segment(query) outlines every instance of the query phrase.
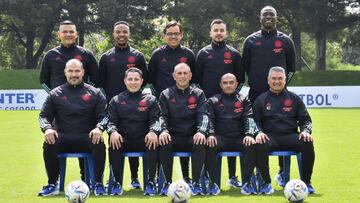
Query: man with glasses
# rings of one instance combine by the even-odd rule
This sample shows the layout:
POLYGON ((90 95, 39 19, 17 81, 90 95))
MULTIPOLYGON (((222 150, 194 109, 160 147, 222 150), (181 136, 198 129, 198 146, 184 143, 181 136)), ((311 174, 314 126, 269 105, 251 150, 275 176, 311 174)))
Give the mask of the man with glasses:
MULTIPOLYGON (((190 68, 193 73, 195 66, 195 56, 192 50, 180 44, 183 37, 183 31, 182 26, 179 22, 171 21, 167 23, 163 31, 163 38, 167 44, 160 47, 155 50, 152 54, 149 64, 148 68, 149 74, 149 81, 153 94, 158 98, 161 92, 167 88, 175 85, 175 81, 172 75, 174 71, 175 66, 180 63, 186 63, 190 68)), ((180 160, 184 180, 189 183, 190 182, 189 175, 189 158, 183 156, 180 160)))

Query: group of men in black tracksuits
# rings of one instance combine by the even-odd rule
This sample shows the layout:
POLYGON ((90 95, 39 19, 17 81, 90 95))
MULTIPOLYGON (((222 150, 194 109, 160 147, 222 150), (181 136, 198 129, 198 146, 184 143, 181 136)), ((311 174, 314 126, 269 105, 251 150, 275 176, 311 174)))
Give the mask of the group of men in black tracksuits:
MULTIPOLYGON (((40 125, 45 137, 44 148, 44 159, 48 177, 48 185, 43 187, 38 195, 43 196, 57 194, 58 163, 56 157, 59 152, 90 152, 94 159, 96 183, 93 189, 96 196, 105 194, 102 178, 105 162, 105 147, 102 133, 106 130, 109 135, 109 158, 114 177, 115 184, 109 190, 111 195, 121 195, 123 191, 120 178, 120 165, 121 151, 146 151, 148 155, 149 181, 144 194, 152 196, 156 194, 155 171, 163 171, 165 178, 160 194, 165 196, 172 179, 173 151, 185 151, 192 152, 192 178, 191 187, 193 195, 203 194, 200 182, 201 170, 207 171, 209 180, 208 193, 212 195, 220 194, 220 189, 216 184, 216 153, 220 151, 243 151, 245 161, 242 190, 242 194, 272 193, 271 180, 269 176, 268 155, 273 149, 302 151, 303 169, 303 181, 313 189, 310 183, 314 159, 314 152, 311 133, 311 119, 304 105, 298 96, 286 90, 286 86, 295 71, 295 54, 292 41, 284 34, 276 30, 277 13, 273 7, 267 6, 260 11, 261 31, 254 33, 247 38, 244 45, 243 59, 236 49, 226 44, 227 30, 225 22, 219 19, 214 20, 210 27, 211 44, 200 50, 196 58, 192 51, 180 44, 183 34, 181 24, 173 21, 166 25, 163 37, 167 44, 153 51, 148 68, 143 54, 128 44, 130 33, 129 24, 124 21, 115 22, 113 36, 117 45, 102 55, 98 67, 92 54, 85 49, 76 45, 75 40, 77 36, 75 24, 65 20, 60 26, 58 36, 61 42, 60 46, 49 51, 44 58, 40 74, 40 82, 49 95, 44 104, 39 119, 40 125), (257 189, 249 182, 254 168, 258 167, 264 182, 257 189), (245 74, 247 74, 250 87, 249 98, 238 93, 245 81, 245 74), (149 82, 153 95, 142 93, 142 88, 149 82), (91 83, 101 89, 93 87, 83 82, 91 83)), ((236 187, 241 186, 235 175, 236 158, 229 158, 229 184, 236 187)), ((138 158, 129 159, 133 187, 140 187, 137 178, 138 158)), ((189 182, 188 159, 181 159, 183 177, 189 182)))

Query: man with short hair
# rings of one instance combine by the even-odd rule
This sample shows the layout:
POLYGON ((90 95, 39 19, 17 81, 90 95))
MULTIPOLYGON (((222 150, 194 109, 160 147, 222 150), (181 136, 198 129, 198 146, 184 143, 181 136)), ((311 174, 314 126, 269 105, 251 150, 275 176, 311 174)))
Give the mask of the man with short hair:
POLYGON ((75 24, 68 20, 67 20, 60 23, 59 29, 57 35, 60 41, 60 46, 54 48, 48 51, 43 58, 42 63, 40 69, 40 83, 44 89, 48 92, 58 86, 63 84, 67 82, 64 73, 65 65, 68 60, 75 58, 81 61, 83 64, 85 72, 84 75, 84 82, 89 83, 94 86, 98 84, 98 66, 95 58, 93 54, 88 50, 80 46, 76 45, 76 40, 78 36, 75 24))
MULTIPOLYGON (((267 75, 271 67, 276 66, 285 67, 287 79, 286 84, 289 84, 296 70, 296 55, 293 41, 285 34, 277 30, 276 26, 277 20, 277 11, 271 6, 265 6, 260 12, 260 17, 261 29, 258 31, 253 33, 246 38, 243 48, 243 59, 244 65, 248 78, 248 83, 250 87, 249 94, 249 98, 252 103, 254 102, 256 98, 264 92, 268 91, 269 87, 267 83, 267 75)), ((278 184, 283 187, 285 186, 282 167, 282 158, 279 156, 279 171, 275 178, 278 184)))
MULTIPOLYGON (((227 25, 222 19, 216 19, 211 22, 209 35, 212 41, 211 44, 201 49, 197 55, 196 64, 196 79, 207 98, 208 98, 221 93, 220 80, 223 75, 227 73, 231 73, 235 75, 239 84, 237 91, 240 91, 245 79, 245 73, 242 64, 242 59, 239 52, 234 48, 226 44, 226 40, 228 36, 227 25)), ((235 175, 236 169, 236 157, 228 157, 229 181, 226 183, 230 186, 240 188, 241 184, 235 175)))
POLYGON ((257 193, 250 183, 250 179, 256 162, 255 145, 254 135, 251 128, 251 124, 253 123, 253 115, 250 100, 237 92, 236 91, 238 84, 235 75, 228 73, 221 76, 220 86, 222 90, 222 93, 209 98, 207 103, 209 118, 211 125, 210 134, 207 140, 206 163, 206 168, 209 173, 210 181, 208 192, 211 195, 218 195, 220 191, 219 187, 214 183, 216 176, 216 154, 220 151, 240 151, 244 153, 244 165, 242 165, 244 174, 242 174, 244 183, 242 187, 242 193, 247 195, 257 193))
POLYGON ((147 152, 148 176, 148 185, 146 186, 144 195, 152 196, 156 194, 156 187, 154 181, 156 169, 158 153, 158 135, 160 132, 159 116, 160 112, 156 97, 150 94, 142 93, 141 88, 143 82, 142 71, 136 68, 130 68, 125 73, 124 83, 128 89, 116 96, 110 101, 108 110, 109 118, 109 122, 107 131, 110 136, 109 141, 109 157, 115 181, 113 187, 109 189, 111 195, 121 195, 123 191, 122 186, 120 183, 120 161, 122 152, 141 151, 147 152))
POLYGON ((204 93, 202 90, 194 86, 190 86, 189 82, 191 81, 192 75, 190 68, 186 63, 181 63, 175 66, 173 75, 176 85, 165 89, 160 95, 160 108, 161 112, 160 121, 162 128, 162 132, 159 136, 159 142, 160 146, 159 150, 161 166, 165 175, 165 180, 164 185, 159 195, 166 195, 168 191, 168 188, 172 181, 173 151, 185 151, 192 152, 192 161, 193 165, 192 170, 192 184, 190 184, 193 195, 203 194, 200 185, 200 175, 205 159, 205 150, 206 138, 209 126, 208 123, 208 118, 206 114, 206 101, 204 93))
POLYGON ((312 122, 305 106, 300 97, 294 93, 289 91, 285 88, 286 82, 286 71, 281 67, 272 67, 268 74, 268 84, 270 89, 258 97, 253 104, 253 108, 255 119, 259 132, 256 136, 257 162, 263 181, 259 189, 259 193, 270 194, 274 192, 271 183, 269 172, 268 156, 272 150, 288 150, 301 152, 302 170, 302 175, 301 179, 306 183, 310 194, 316 192, 311 184, 311 178, 315 157, 313 142, 313 138, 311 134, 312 130, 312 122))
POLYGON ((195 65, 195 56, 192 50, 180 44, 183 37, 183 30, 182 26, 179 22, 173 21, 169 21, 163 30, 163 38, 166 42, 166 44, 156 49, 152 54, 149 64, 148 68, 149 72, 149 82, 153 87, 153 92, 155 96, 159 97, 160 93, 167 88, 175 85, 175 82, 172 76, 175 66, 180 63, 185 63, 189 65, 192 72, 194 71, 195 65))
MULTIPOLYGON (((94 86, 98 86, 98 65, 94 56, 90 51, 80 46, 76 45, 76 40, 78 36, 75 24, 69 20, 65 20, 60 23, 58 33, 57 31, 57 36, 60 41, 60 45, 48 51, 45 55, 42 61, 40 69, 40 83, 44 90, 49 93, 54 88, 67 82, 64 72, 66 62, 74 58, 79 60, 83 63, 84 71, 84 82, 88 83, 94 86)), ((84 180, 85 179, 84 162, 83 158, 79 158, 79 164, 81 171, 81 179, 84 180)), ((56 121, 54 121, 54 126, 56 129, 56 121)))
MULTIPOLYGON (((175 66, 180 63, 184 63, 188 64, 192 72, 194 72, 195 64, 195 56, 192 50, 180 44, 183 37, 183 30, 182 26, 179 22, 173 21, 168 22, 163 30, 163 38, 167 44, 160 47, 155 50, 152 54, 149 64, 148 68, 149 72, 149 81, 153 94, 158 98, 161 92, 167 88, 176 85, 172 75, 174 70, 175 66)), ((181 157, 180 160, 182 171, 183 177, 186 182, 190 183, 189 174, 189 158, 185 157, 181 157)))
POLYGON ((82 62, 77 59, 71 59, 66 64, 64 72, 68 82, 57 87, 50 92, 43 105, 39 117, 40 128, 44 134, 43 156, 48 177, 48 184, 37 194, 40 196, 46 196, 59 194, 59 190, 57 182, 59 175, 59 165, 58 154, 66 152, 71 153, 90 152, 94 160, 94 164, 96 183, 94 186, 94 193, 96 196, 105 194, 105 189, 102 184, 102 180, 105 163, 105 145, 103 141, 102 133, 106 127, 108 119, 106 116, 106 102, 102 93, 96 88, 84 83, 83 79, 85 72, 82 62), (52 123, 56 118, 56 129, 52 123))
MULTIPOLYGON (((133 67, 137 67, 142 71, 143 75, 143 81, 142 86, 145 86, 147 84, 148 76, 146 64, 144 55, 139 51, 133 48, 129 44, 130 30, 128 22, 123 21, 119 21, 114 24, 113 37, 116 42, 115 46, 104 53, 101 57, 99 64, 99 86, 104 89, 106 95, 106 99, 108 103, 113 97, 126 90, 126 86, 124 82, 124 78, 126 70, 133 67)), ((138 176, 139 158, 135 157, 130 157, 129 160, 131 175, 131 182, 130 186, 134 189, 140 188, 141 186, 138 180, 138 176)))

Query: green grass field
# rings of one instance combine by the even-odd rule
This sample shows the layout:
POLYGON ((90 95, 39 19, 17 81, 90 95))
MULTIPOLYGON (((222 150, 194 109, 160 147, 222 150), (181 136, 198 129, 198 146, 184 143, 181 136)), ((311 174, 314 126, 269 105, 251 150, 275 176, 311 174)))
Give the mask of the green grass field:
MULTIPOLYGON (((310 109, 310 113, 313 119, 316 158, 313 176, 313 184, 317 193, 307 198, 305 202, 360 202, 360 177, 357 172, 360 167, 359 159, 360 155, 360 133, 355 127, 360 124, 360 109, 310 109)), ((66 202, 63 192, 58 196, 45 198, 36 196, 37 192, 47 182, 42 156, 42 148, 43 137, 37 121, 39 111, 0 111, 0 139, 0 202, 66 202)), ((191 203, 202 202, 213 203, 224 202, 245 202, 249 203, 268 202, 287 202, 283 196, 281 188, 275 187, 276 192, 269 196, 247 196, 241 195, 239 189, 230 189, 225 184, 227 177, 226 161, 224 159, 223 163, 222 186, 222 193, 218 196, 191 197, 191 203)), ((91 203, 106 202, 120 202, 124 203, 133 202, 159 203, 168 201, 167 197, 144 197, 140 191, 129 191, 128 183, 130 174, 128 169, 125 173, 125 191, 122 197, 97 197, 91 196, 87 202, 91 203)), ((76 160, 69 159, 67 169, 66 183, 79 178, 79 171, 76 160)), ((298 178, 297 165, 293 157, 291 173, 291 178, 298 178)), ((277 158, 271 157, 271 176, 275 176, 277 158)), ((181 178, 178 167, 174 166, 174 180, 181 178)), ((104 180, 108 179, 108 170, 106 168, 104 180)), ((178 161, 173 162, 178 165, 178 161)))

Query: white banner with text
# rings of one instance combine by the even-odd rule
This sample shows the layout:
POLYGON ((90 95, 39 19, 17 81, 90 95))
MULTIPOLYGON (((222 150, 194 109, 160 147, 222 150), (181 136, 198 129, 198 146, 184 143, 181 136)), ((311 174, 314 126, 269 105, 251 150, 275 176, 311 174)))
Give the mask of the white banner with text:
MULTIPOLYGON (((298 86, 296 87, 288 87, 289 90, 295 92, 303 101, 307 107, 330 108, 360 108, 360 86, 310 86, 302 87, 298 86)), ((42 105, 46 98, 47 94, 44 90, 38 89, 31 89, 27 90, 0 90, 0 110, 37 110, 41 109, 42 105)), ((240 93, 247 95, 249 88, 247 87, 243 87, 240 93)), ((150 92, 149 89, 145 89, 144 92, 150 92)))

